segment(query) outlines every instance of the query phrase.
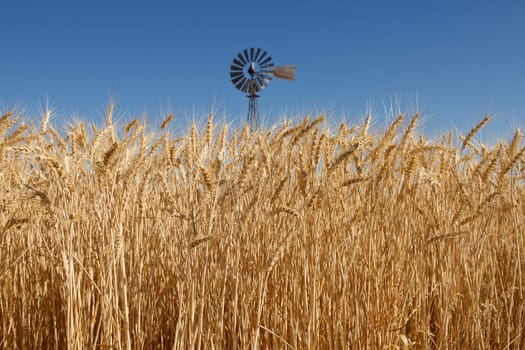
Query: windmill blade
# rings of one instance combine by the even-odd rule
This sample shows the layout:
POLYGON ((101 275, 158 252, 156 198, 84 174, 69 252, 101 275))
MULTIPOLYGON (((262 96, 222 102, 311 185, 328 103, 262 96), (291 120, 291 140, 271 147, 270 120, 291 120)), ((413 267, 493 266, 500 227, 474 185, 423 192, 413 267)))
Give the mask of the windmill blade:
POLYGON ((258 62, 259 56, 262 50, 259 48, 258 47, 254 58, 254 62, 258 62))
POLYGON ((241 79, 245 77, 244 76, 243 74, 237 74, 231 73, 230 76, 232 81, 234 85, 241 79))
POLYGON ((242 63, 242 66, 246 65, 247 62, 244 58, 240 52, 238 55, 239 56, 237 56, 242 63))
POLYGON ((243 88, 246 83, 247 80, 245 79, 241 79, 240 81, 235 84, 236 88, 242 92, 245 92, 243 88))
POLYGON ((242 70, 242 66, 243 67, 245 66, 245 62, 244 64, 239 60, 235 58, 234 57, 233 64, 237 66, 239 66, 242 70))
POLYGON ((243 51, 244 55, 244 57, 247 63, 250 62, 249 53, 248 54, 248 49, 244 49, 243 51))
POLYGON ((262 73, 261 76, 265 81, 267 85, 270 81, 271 83, 272 78, 269 74, 262 73))
POLYGON ((239 77, 243 77, 244 75, 242 71, 240 72, 236 72, 232 71, 231 73, 230 71, 230 77, 233 79, 239 77))
POLYGON ((295 77, 296 69, 295 65, 285 65, 287 66, 282 66, 274 67, 272 71, 272 73, 275 77, 288 80, 295 80, 295 77))
POLYGON ((241 78, 239 79, 237 79, 237 81, 232 80, 232 81, 238 89, 242 91, 241 89, 243 81, 243 79, 241 78))
POLYGON ((260 90, 264 89, 267 85, 267 84, 262 76, 261 75, 256 78, 257 84, 259 86, 259 90, 260 90))
POLYGON ((233 72, 241 72, 243 71, 243 67, 235 66, 236 65, 231 65, 230 67, 230 71, 233 72))
MULTIPOLYGON (((265 67, 265 65, 267 65, 271 60, 272 59, 271 56, 268 56, 265 60, 260 62, 259 64, 261 67, 265 67)), ((269 63, 272 65, 273 65, 273 63, 269 63)))
POLYGON ((231 70, 230 73, 230 75, 244 75, 244 74, 243 70, 231 70))
POLYGON ((235 79, 235 81, 234 83, 232 78, 232 80, 233 84, 237 87, 236 88, 242 91, 242 86, 245 82, 247 80, 245 76, 243 75, 239 76, 238 75, 235 79))
POLYGON ((242 74, 235 76, 232 74, 231 75, 233 85, 235 85, 242 79, 244 79, 244 75, 242 74))
POLYGON ((241 91, 247 93, 249 89, 250 83, 251 80, 247 79, 245 79, 244 78, 243 83, 241 87, 241 91))
POLYGON ((266 56, 268 54, 267 51, 264 51, 260 57, 259 58, 257 62, 260 66, 260 64, 262 61, 266 56))
POLYGON ((254 54, 255 50, 254 48, 250 48, 250 61, 252 62, 256 61, 254 59, 254 54))

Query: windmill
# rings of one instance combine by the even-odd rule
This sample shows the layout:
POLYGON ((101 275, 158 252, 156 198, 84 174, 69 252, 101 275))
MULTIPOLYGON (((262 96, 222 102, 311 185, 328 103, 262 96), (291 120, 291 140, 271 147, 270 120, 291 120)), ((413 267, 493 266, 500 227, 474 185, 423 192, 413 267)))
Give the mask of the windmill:
POLYGON ((259 48, 251 48, 245 49, 234 58, 230 70, 231 79, 236 88, 246 94, 249 99, 248 120, 249 125, 254 129, 259 128, 259 121, 257 107, 257 99, 259 96, 257 93, 267 86, 273 77, 289 80, 295 80, 295 65, 278 66, 274 66, 271 56, 265 51, 259 48))

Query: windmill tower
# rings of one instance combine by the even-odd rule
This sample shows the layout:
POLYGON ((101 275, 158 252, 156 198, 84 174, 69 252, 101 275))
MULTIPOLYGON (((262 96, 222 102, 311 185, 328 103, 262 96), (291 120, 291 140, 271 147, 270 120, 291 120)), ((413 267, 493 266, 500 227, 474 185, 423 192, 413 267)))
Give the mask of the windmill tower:
POLYGON ((265 51, 259 48, 245 49, 234 58, 230 70, 231 79, 236 88, 245 93, 249 100, 249 104, 247 121, 253 129, 259 128, 259 119, 257 105, 258 92, 269 84, 273 77, 289 80, 295 80, 295 65, 278 66, 274 66, 271 56, 265 51))

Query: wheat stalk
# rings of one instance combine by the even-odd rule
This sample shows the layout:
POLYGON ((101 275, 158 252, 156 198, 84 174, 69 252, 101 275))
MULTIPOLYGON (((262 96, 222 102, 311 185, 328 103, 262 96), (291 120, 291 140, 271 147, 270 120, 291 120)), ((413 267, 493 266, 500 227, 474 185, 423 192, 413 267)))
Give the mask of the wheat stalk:
POLYGON ((461 152, 465 149, 466 145, 468 145, 473 137, 488 123, 490 119, 489 116, 485 116, 467 135, 463 140, 461 148, 461 152))
POLYGON ((172 121, 174 118, 174 114, 170 114, 165 120, 161 123, 160 130, 164 130, 172 121))

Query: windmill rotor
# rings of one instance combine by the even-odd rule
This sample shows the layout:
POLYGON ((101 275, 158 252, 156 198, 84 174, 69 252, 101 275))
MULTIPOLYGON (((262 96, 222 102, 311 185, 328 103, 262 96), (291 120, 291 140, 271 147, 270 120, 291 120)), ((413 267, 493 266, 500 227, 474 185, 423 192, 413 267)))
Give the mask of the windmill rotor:
POLYGON ((295 80, 295 65, 279 66, 274 66, 272 59, 268 52, 258 48, 245 49, 236 56, 233 60, 230 67, 230 77, 233 84, 237 89, 246 94, 249 99, 248 121, 253 128, 258 128, 258 116, 256 98, 260 97, 257 93, 263 89, 272 81, 272 77, 289 80, 295 80))

